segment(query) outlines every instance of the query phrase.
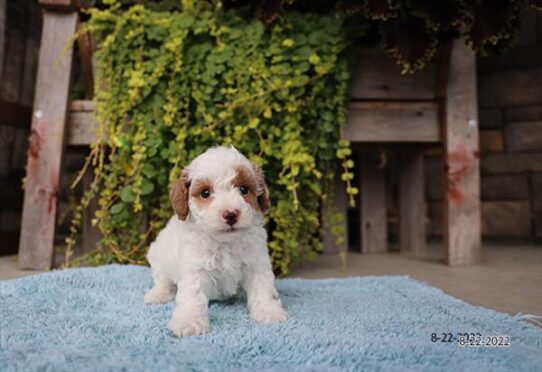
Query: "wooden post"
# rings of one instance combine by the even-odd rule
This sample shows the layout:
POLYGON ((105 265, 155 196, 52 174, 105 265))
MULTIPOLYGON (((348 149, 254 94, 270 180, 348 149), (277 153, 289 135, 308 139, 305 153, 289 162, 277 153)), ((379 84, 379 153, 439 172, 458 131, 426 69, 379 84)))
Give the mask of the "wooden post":
MULTIPOLYGON (((44 10, 43 26, 32 120, 32 127, 29 143, 26 182, 19 253, 19 267, 26 269, 50 269, 53 263, 53 250, 59 178, 63 153, 73 53, 71 48, 64 50, 75 31, 78 19, 77 12, 66 12, 60 13, 44 10)), ((49 5, 55 1, 48 1, 49 5)))
POLYGON ((459 39, 453 42, 450 59, 445 104, 444 142, 445 154, 444 236, 447 255, 447 263, 452 266, 474 264, 480 262, 481 256, 480 186, 479 163, 478 124, 476 78, 476 54, 464 45, 464 40, 459 39))
POLYGON ((423 153, 419 148, 415 148, 413 151, 402 154, 402 158, 399 179, 399 240, 400 250, 404 252, 422 252, 426 250, 425 227, 424 173, 423 168, 423 153))
POLYGON ((361 247, 361 253, 385 252, 387 249, 387 229, 386 206, 385 178, 383 169, 380 168, 380 160, 378 156, 375 152, 362 152, 358 160, 360 174, 360 190, 361 198, 360 215, 361 247))

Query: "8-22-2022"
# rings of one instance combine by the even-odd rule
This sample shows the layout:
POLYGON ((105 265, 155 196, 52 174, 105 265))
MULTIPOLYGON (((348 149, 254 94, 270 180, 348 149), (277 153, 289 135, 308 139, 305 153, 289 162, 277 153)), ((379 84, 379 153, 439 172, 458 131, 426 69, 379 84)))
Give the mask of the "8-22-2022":
POLYGON ((443 333, 431 333, 431 342, 436 343, 436 342, 445 343, 456 343, 461 347, 511 347, 511 337, 507 335, 494 335, 484 336, 479 333, 457 333, 445 332, 443 333))

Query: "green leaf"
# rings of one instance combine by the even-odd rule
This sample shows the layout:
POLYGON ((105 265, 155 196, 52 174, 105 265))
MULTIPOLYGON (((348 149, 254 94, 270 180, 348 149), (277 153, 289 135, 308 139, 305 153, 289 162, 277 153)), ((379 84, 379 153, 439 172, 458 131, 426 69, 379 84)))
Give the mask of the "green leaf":
POLYGON ((141 187, 141 195, 145 196, 150 194, 154 191, 155 187, 153 183, 146 179, 143 179, 143 181, 141 187))
POLYGON ((127 186, 123 188, 120 194, 121 200, 126 203, 131 203, 135 200, 135 196, 133 192, 133 190, 131 186, 127 186))
POLYGON ((113 214, 117 214, 124 210, 124 204, 122 203, 116 203, 110 208, 110 212, 113 214))

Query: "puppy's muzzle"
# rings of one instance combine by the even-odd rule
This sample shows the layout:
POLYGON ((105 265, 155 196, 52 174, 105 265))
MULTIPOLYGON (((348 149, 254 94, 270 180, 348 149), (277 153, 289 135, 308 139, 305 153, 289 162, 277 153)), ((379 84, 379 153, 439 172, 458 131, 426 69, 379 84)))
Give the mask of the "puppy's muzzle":
POLYGON ((238 220, 240 213, 240 211, 236 210, 226 210, 221 212, 222 220, 230 226, 232 226, 236 224, 238 220))

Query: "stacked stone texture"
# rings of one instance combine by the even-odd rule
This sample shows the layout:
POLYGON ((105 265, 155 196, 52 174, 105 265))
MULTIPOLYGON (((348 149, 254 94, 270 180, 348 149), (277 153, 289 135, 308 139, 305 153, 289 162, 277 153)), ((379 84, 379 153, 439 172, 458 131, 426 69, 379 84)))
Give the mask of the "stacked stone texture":
MULTIPOLYGON (((542 239, 542 16, 534 12, 525 12, 522 16, 522 28, 515 45, 500 57, 478 57, 478 87, 480 134, 481 173, 482 223, 484 237, 501 238, 542 239)), ((442 192, 442 179, 439 175, 440 160, 438 156, 428 156, 426 164, 426 195, 431 219, 430 234, 441 235, 442 192)))

